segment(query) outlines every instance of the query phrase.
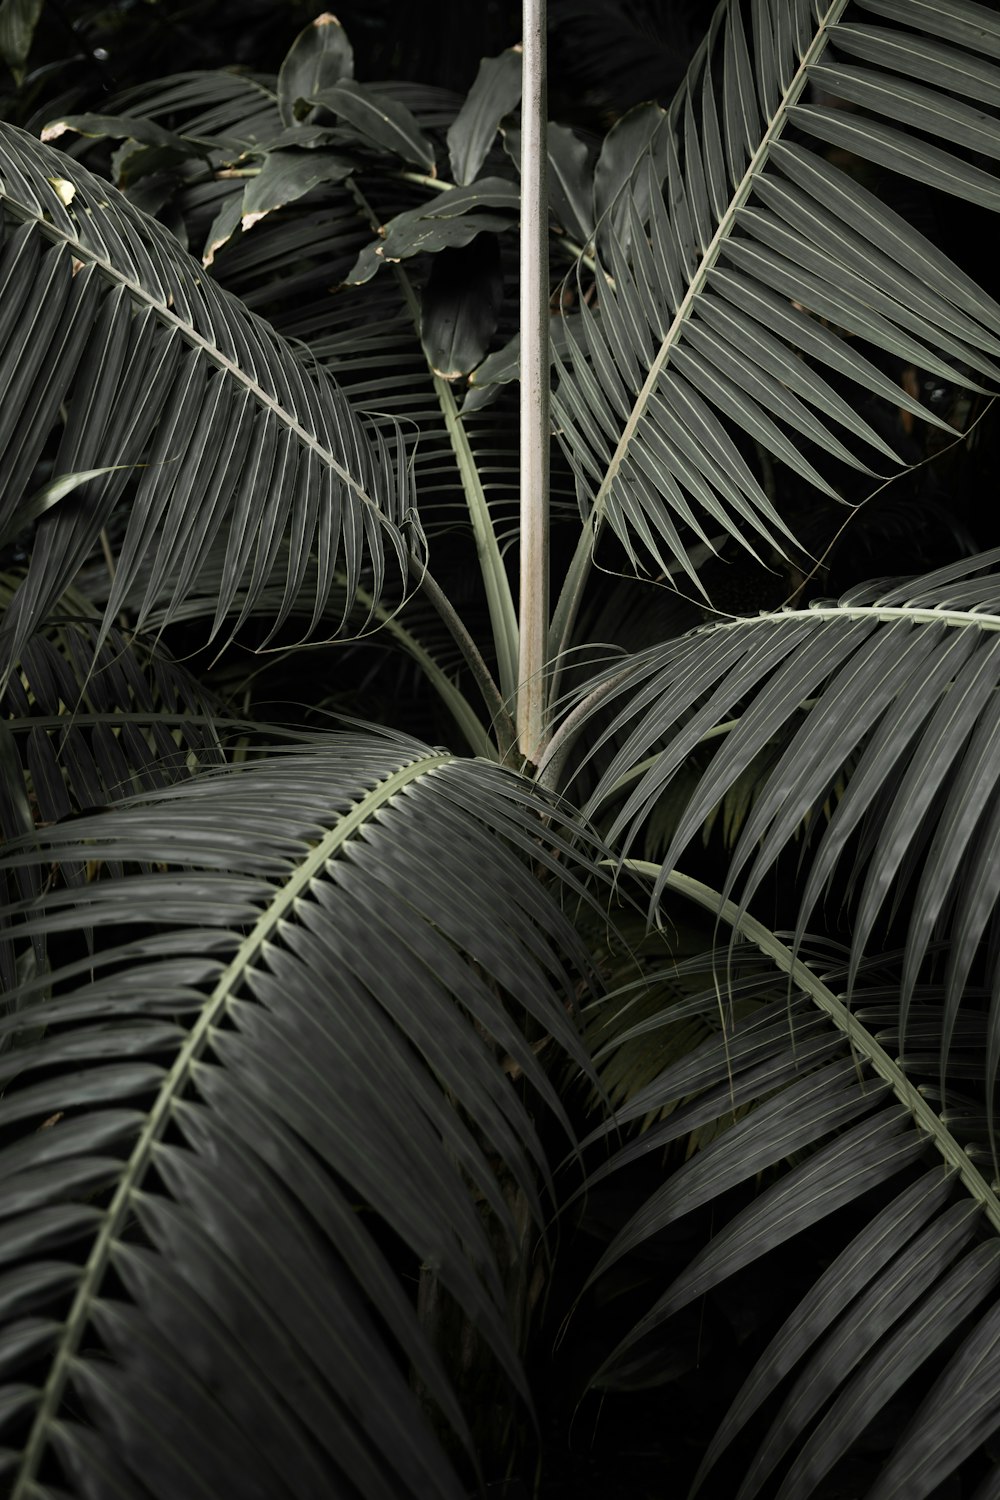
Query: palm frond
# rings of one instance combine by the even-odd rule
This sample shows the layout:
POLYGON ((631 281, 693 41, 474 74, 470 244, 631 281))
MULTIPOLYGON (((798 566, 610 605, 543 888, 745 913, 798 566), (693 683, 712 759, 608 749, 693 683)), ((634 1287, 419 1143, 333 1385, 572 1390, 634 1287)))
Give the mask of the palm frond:
MULTIPOLYGON (((770 960, 760 954, 703 948, 709 934, 682 926, 673 930, 669 963, 664 964, 662 934, 654 929, 635 934, 632 924, 620 919, 614 932, 615 945, 607 959, 596 948, 595 959, 600 965, 605 992, 586 1008, 584 1038, 606 1100, 619 1112, 642 1094, 661 1077, 667 1065, 693 1054, 709 1037, 717 1036, 724 1051, 726 1044, 717 975, 727 969, 725 1016, 741 1019, 760 1010, 765 1002, 786 998, 784 988, 770 960), (617 950, 623 938, 629 943, 623 953, 617 950)), ((683 1086, 670 1099, 659 1090, 649 1112, 640 1119, 643 1129, 680 1106, 683 1086)), ((706 1112, 701 1118, 687 1119, 679 1135, 691 1149, 704 1139, 705 1126, 715 1123, 706 1112)))
POLYGON ((582 323, 559 360, 556 417, 592 527, 611 526, 634 564, 664 572, 677 559, 700 589, 692 545, 732 536, 749 550, 784 548, 792 534, 757 473, 747 438, 781 462, 815 493, 837 498, 823 467, 829 461, 867 473, 890 472, 901 460, 863 414, 863 401, 875 396, 930 423, 941 422, 901 390, 882 366, 887 354, 970 389, 995 388, 1000 372, 1000 306, 912 226, 822 154, 830 143, 991 209, 1000 207, 998 179, 976 162, 1000 151, 1000 126, 977 103, 1000 90, 1000 68, 988 43, 996 34, 996 17, 987 7, 865 3, 864 9, 898 25, 872 27, 847 20, 847 0, 812 6, 808 0, 756 0, 748 35, 742 5, 724 0, 670 112, 642 104, 609 134, 594 176, 597 195, 604 157, 614 157, 613 187, 597 198, 596 275, 581 261, 574 303, 582 323), (925 140, 920 128, 976 156, 976 161, 925 140), (843 98, 868 111, 863 119, 836 105, 843 98), (885 115, 915 128, 905 132, 884 123, 885 115), (854 383, 857 396, 841 394, 843 379, 854 383))
MULTIPOLYGON (((604 735, 622 741, 587 808, 591 815, 612 799, 625 798, 612 820, 608 839, 631 843, 692 751, 707 741, 718 746, 675 823, 662 868, 670 871, 717 804, 737 785, 752 761, 780 736, 786 740, 745 819, 724 887, 725 896, 737 890, 744 906, 852 760, 848 782, 810 856, 800 891, 798 927, 801 933, 844 856, 852 854, 858 894, 852 917, 852 976, 877 924, 907 891, 911 904, 902 977, 903 1016, 931 944, 946 930, 952 943, 945 989, 947 1013, 953 1020, 1000 895, 1000 872, 995 854, 1000 784, 996 690, 1000 675, 1000 553, 990 552, 905 583, 868 585, 832 603, 713 626, 637 656, 601 704, 625 701, 604 735)), ((1000 1056, 991 1042, 988 1076, 995 1076, 1000 1056)))
MULTIPOLYGON (((729 1127, 651 1192, 601 1257, 595 1278, 686 1214, 762 1172, 774 1179, 720 1228, 613 1351, 597 1378, 608 1385, 657 1380, 656 1330, 673 1314, 798 1233, 880 1186, 883 1204, 835 1257, 766 1347, 712 1441, 697 1477, 696 1489, 776 1392, 784 1397, 763 1439, 741 1467, 732 1494, 750 1500, 766 1485, 783 1500, 808 1500, 876 1416, 898 1441, 870 1495, 926 1498, 997 1426, 1000 1383, 994 1352, 1000 1304, 1000 1218, 995 1187, 889 1051, 899 1036, 885 1026, 885 1003, 851 1013, 837 993, 847 969, 804 964, 776 936, 696 881, 668 875, 670 890, 705 907, 733 929, 738 965, 747 947, 759 950, 786 979, 787 991, 778 1001, 758 1003, 738 1020, 723 1000, 724 1030, 681 1059, 672 1059, 597 1137, 658 1110, 667 1116, 619 1149, 589 1177, 592 1183, 610 1177, 707 1120, 729 1127), (910 1429, 898 1437, 899 1417, 886 1410, 910 1378, 932 1361, 945 1344, 950 1362, 910 1429), (971 1419, 953 1442, 959 1390, 971 1419), (975 1368, 975 1388, 962 1389, 975 1368)), ((925 1022, 940 1027, 941 1004, 928 1003, 925 1022)), ((657 866, 633 867, 653 876, 657 866)))
POLYGON ((271 578, 277 547, 287 538, 293 557, 279 617, 299 592, 306 557, 315 546, 322 561, 314 604, 319 614, 340 556, 352 595, 363 574, 376 598, 385 577, 387 547, 406 574, 404 525, 411 515, 411 483, 399 433, 357 415, 325 371, 305 371, 288 346, 211 282, 165 230, 76 163, 10 126, 0 127, 0 194, 4 216, 0 287, 4 405, 0 444, 5 470, 3 530, 15 525, 23 490, 55 438, 55 474, 91 469, 94 456, 124 469, 89 484, 70 506, 64 503, 42 520, 26 584, 13 604, 5 629, 10 660, 71 579, 129 484, 135 488, 106 620, 114 619, 151 549, 163 574, 182 556, 191 586, 217 533, 228 538, 226 581, 213 627, 218 630, 232 595, 247 579, 251 595, 271 578))
POLYGON ((503 1277, 524 1246, 501 1185, 505 1179, 538 1226, 547 1158, 527 1106, 503 1069, 519 1076, 552 1119, 568 1122, 535 1051, 540 1038, 588 1067, 570 1012, 588 963, 571 924, 528 862, 573 891, 575 862, 549 807, 518 777, 395 737, 346 733, 212 774, 8 847, 5 868, 50 867, 84 857, 98 873, 87 885, 7 908, 12 941, 90 928, 95 951, 66 959, 43 982, 26 980, 0 1027, 16 1044, 4 1054, 0 1120, 22 1137, 6 1147, 3 1306, 17 1493, 55 1465, 80 1492, 275 1495, 335 1493, 347 1485, 368 1496, 465 1493, 405 1379, 406 1366, 468 1451, 469 1426, 404 1285, 424 1270, 463 1310, 517 1392, 528 1399, 503 1277))
POLYGON ((199 139, 210 139, 219 147, 239 153, 273 137, 281 127, 275 76, 256 72, 199 69, 176 74, 124 90, 109 101, 108 113, 157 120, 165 118, 178 122, 183 135, 199 139))

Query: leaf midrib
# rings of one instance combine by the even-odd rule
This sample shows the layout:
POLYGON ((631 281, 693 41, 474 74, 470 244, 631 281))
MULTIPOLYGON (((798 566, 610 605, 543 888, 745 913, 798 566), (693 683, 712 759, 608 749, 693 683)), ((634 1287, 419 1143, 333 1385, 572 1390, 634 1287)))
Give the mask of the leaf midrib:
POLYGON ((952 610, 930 607, 884 606, 876 603, 871 605, 835 605, 812 607, 799 611, 784 611, 741 617, 713 624, 712 632, 730 630, 766 622, 790 621, 855 620, 880 621, 887 624, 901 621, 917 624, 942 624, 955 628, 967 628, 975 626, 985 630, 1000 630, 1000 614, 983 612, 952 610))

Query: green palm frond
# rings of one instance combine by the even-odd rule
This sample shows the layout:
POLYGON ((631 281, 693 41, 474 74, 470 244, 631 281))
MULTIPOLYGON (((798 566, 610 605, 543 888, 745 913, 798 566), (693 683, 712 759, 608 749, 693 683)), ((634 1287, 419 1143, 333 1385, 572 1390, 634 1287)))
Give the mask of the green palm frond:
MULTIPOLYGON (((612 1352, 597 1378, 604 1385, 657 1382, 657 1365, 668 1365, 657 1332, 674 1314, 805 1229, 880 1187, 882 1204, 830 1262, 763 1351, 709 1447, 696 1480, 697 1489, 763 1407, 774 1418, 731 1482, 735 1500, 751 1500, 764 1490, 785 1500, 808 1500, 876 1417, 884 1440, 896 1443, 867 1497, 925 1500, 1000 1421, 1000 1370, 995 1353, 1000 1316, 1000 1218, 989 1152, 977 1153, 946 1117, 936 1112, 915 1084, 921 1069, 896 1062, 899 1011, 880 988, 849 1010, 839 993, 847 968, 803 963, 773 934, 715 893, 683 876, 667 876, 670 891, 696 902, 733 929, 737 965, 747 948, 759 950, 785 979, 785 994, 739 1018, 728 1012, 726 1030, 679 1060, 674 1059, 618 1113, 617 1130, 661 1110, 667 1113, 591 1173, 591 1184, 609 1178, 706 1122, 728 1127, 651 1192, 601 1257, 595 1278, 684 1216, 763 1173, 762 1190, 718 1230, 612 1352), (944 1345, 948 1362, 936 1385, 902 1436, 890 1404, 912 1375, 934 1364, 944 1345)), ((915 1009, 924 1038, 940 1039, 943 1010, 936 994, 915 1009)), ((966 1036, 970 1067, 982 1087, 984 1017, 966 1036)), ((640 866, 643 874, 663 876, 658 866, 640 866)))
MULTIPOLYGON (((586 1008, 584 1039, 606 1098, 618 1113, 640 1095, 662 1075, 666 1066, 694 1053, 708 1038, 722 1034, 726 1017, 742 1019, 785 994, 779 977, 775 975, 773 965, 759 954, 740 951, 736 964, 727 949, 703 951, 694 940, 711 936, 697 930, 679 929, 672 934, 670 962, 664 966, 662 934, 654 930, 633 937, 632 925, 619 920, 615 939, 628 938, 628 950, 603 960, 596 954, 606 991, 586 1008), (726 1006, 721 1010, 718 973, 727 969, 726 1006)), ((684 1096, 683 1086, 672 1096, 662 1095, 642 1122, 644 1127, 681 1106, 684 1096)), ((698 1143, 705 1121, 698 1120, 687 1138, 689 1150, 698 1143)))
MULTIPOLYGON (((611 526, 633 562, 663 573, 677 560, 700 589, 692 546, 732 536, 750 550, 784 546, 792 531, 766 492, 746 438, 779 460, 817 494, 837 498, 822 466, 829 458, 867 473, 891 472, 900 460, 863 414, 863 401, 875 396, 925 421, 941 423, 896 385, 879 363, 885 353, 969 389, 995 388, 1000 372, 1000 306, 921 234, 823 154, 830 144, 988 208, 1000 208, 998 179, 977 162, 1000 156, 1000 127, 975 104, 999 96, 1000 64, 996 15, 985 6, 866 0, 860 8, 890 25, 854 21, 846 0, 755 0, 745 29, 746 6, 725 0, 669 113, 643 104, 617 124, 603 150, 620 134, 619 158, 632 169, 613 184, 596 238, 597 272, 578 268, 580 328, 569 335, 554 398, 561 442, 570 456, 592 527, 611 526), (858 395, 839 393, 846 377, 858 395)), ((556 623, 555 646, 563 645, 571 590, 556 623)))
POLYGON ((226 581, 213 626, 218 629, 241 583, 253 594, 269 581, 283 539, 293 554, 279 617, 292 607, 311 548, 322 558, 314 604, 320 614, 339 557, 353 591, 364 576, 374 597, 381 593, 388 549, 405 575, 405 525, 412 513, 411 482, 400 437, 389 425, 358 417, 325 371, 304 369, 289 347, 207 278, 164 229, 67 157, 8 126, 0 127, 0 194, 4 215, 0 287, 3 407, 0 446, 4 468, 3 531, 11 531, 25 490, 47 446, 57 434, 55 474, 91 469, 93 456, 124 467, 45 516, 26 582, 5 623, 9 657, 16 654, 85 558, 118 500, 131 484, 130 513, 106 619, 114 618, 151 551, 162 574, 184 558, 186 588, 191 587, 217 534, 228 538, 226 581))
MULTIPOLYGON (((549 282, 534 329, 515 327, 520 54, 486 60, 466 102, 435 87, 356 82, 345 28, 327 13, 302 30, 277 73, 189 72, 104 99, 110 114, 39 117, 43 141, 0 123, 0 544, 0 1489, 14 1500, 449 1499, 574 1483, 558 1466, 579 1397, 636 1432, 681 1372, 680 1419, 700 1390, 683 1361, 729 1343, 715 1438, 685 1430, 674 1458, 706 1498, 831 1500, 852 1463, 866 1500, 941 1500, 944 1485, 1000 1496, 1000 1149, 1000 548, 907 581, 828 585, 843 598, 726 617, 712 577, 730 570, 734 609, 811 598, 803 556, 824 550, 831 580, 856 576, 831 519, 923 453, 928 465, 889 492, 886 556, 924 508, 957 515, 911 553, 990 545, 969 504, 944 500, 961 452, 981 466, 996 433, 1000 305, 888 204, 917 184, 917 209, 959 198, 973 232, 1000 203, 1000 20, 977 0, 722 0, 673 105, 638 104, 598 140, 549 126, 549 282), (527 343, 552 346, 552 500, 545 537, 562 591, 550 620, 531 612, 550 562, 513 585, 533 481, 521 473, 516 385, 527 343), (542 681, 548 715, 519 770, 517 722, 542 681), (775 592, 738 592, 762 561, 775 592), (550 646, 525 669, 518 636, 550 646)), ((616 7, 587 0, 580 46, 616 7)), ((627 0, 628 52, 647 9, 627 0)))
POLYGON ((13 1494, 26 1496, 50 1453, 80 1492, 135 1493, 153 1477, 156 1494, 321 1495, 349 1486, 371 1497, 466 1493, 400 1372, 400 1359, 468 1450, 469 1426, 404 1286, 423 1269, 464 1311, 516 1391, 527 1400, 516 1322, 509 1322, 503 1269, 526 1250, 499 1181, 504 1177, 539 1227, 547 1157, 521 1089, 554 1121, 568 1122, 535 1052, 541 1039, 588 1068, 571 1013, 588 962, 569 920, 534 872, 541 867, 572 893, 575 862, 550 808, 516 776, 395 737, 346 733, 268 755, 7 847, 7 870, 86 858, 98 873, 81 889, 54 888, 5 912, 12 942, 89 927, 95 951, 66 958, 44 982, 28 980, 0 1027, 16 1044, 4 1054, 0 1121, 19 1138, 3 1148, 6 1224, 0 1304, 8 1322, 5 1408, 19 1410, 13 1494), (140 1444, 139 1408, 164 1418, 140 1444))
MULTIPOLYGON (((677 819, 662 868, 670 871, 712 811, 777 735, 788 737, 744 821, 723 890, 748 904, 768 872, 853 761, 845 790, 832 806, 800 887, 798 924, 801 933, 844 856, 853 857, 858 893, 852 916, 852 974, 881 918, 907 892, 910 912, 902 977, 903 1015, 932 942, 945 923, 952 942, 945 989, 948 1014, 953 1017, 1000 897, 1000 870, 995 855, 1000 783, 996 695, 1000 672, 1000 553, 990 552, 895 586, 872 584, 833 603, 712 626, 636 656, 604 703, 625 702, 604 734, 622 741, 587 808, 591 815, 610 799, 623 798, 607 835, 629 847, 678 770, 688 772, 691 752, 708 740, 718 746, 677 819)), ((988 1068, 994 1077, 1000 1057, 992 1041, 988 1068)))

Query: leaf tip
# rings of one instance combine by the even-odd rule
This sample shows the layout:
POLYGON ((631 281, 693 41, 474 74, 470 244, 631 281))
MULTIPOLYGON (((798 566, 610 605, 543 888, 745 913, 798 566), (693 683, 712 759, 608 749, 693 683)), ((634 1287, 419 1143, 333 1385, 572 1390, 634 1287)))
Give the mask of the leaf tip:
POLYGON ((54 121, 42 129, 40 138, 43 143, 48 143, 57 139, 70 128, 65 121, 54 121))

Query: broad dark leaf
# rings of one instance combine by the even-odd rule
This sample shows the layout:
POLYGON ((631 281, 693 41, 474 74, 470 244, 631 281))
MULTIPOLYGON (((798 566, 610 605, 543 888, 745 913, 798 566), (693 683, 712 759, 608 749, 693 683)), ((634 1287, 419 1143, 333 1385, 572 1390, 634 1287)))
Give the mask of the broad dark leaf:
POLYGON ((549 121, 547 136, 547 145, 549 161, 549 196, 552 215, 565 231, 585 245, 592 237, 594 225, 591 182, 587 168, 588 152, 585 143, 568 127, 549 121))
POLYGON ((510 48, 494 58, 483 58, 476 79, 459 112, 447 133, 451 174, 457 184, 466 185, 476 178, 495 139, 500 121, 517 107, 521 96, 521 48, 510 48))
POLYGON ((282 63, 277 80, 278 108, 285 126, 303 125, 316 115, 316 110, 307 107, 306 102, 321 90, 353 77, 353 50, 344 28, 334 15, 324 12, 299 34, 282 63))
POLYGON ((317 89, 310 97, 312 103, 319 105, 350 125, 363 140, 423 169, 433 175, 435 170, 435 158, 433 144, 404 104, 378 89, 349 80, 342 80, 333 86, 317 89))
POLYGON ((346 279, 349 284, 359 284, 369 280, 381 266, 425 252, 434 252, 467 244, 483 230, 499 231, 516 228, 516 219, 500 211, 517 214, 520 204, 519 190, 515 184, 499 178, 486 178, 467 187, 443 192, 418 208, 401 213, 382 226, 379 239, 364 249, 346 279))
MULTIPOLYGON (((274 150, 264 156, 259 175, 251 179, 244 191, 238 219, 245 232, 272 211, 294 201, 322 184, 342 182, 356 167, 351 159, 338 153, 316 150, 306 152, 274 150)), ((219 230, 216 226, 210 244, 219 239, 219 230)))
POLYGON ((483 360, 496 327, 502 299, 502 268, 496 235, 484 233, 460 249, 445 249, 435 256, 431 273, 423 289, 421 307, 421 340, 432 371, 447 380, 456 380, 474 370, 483 360))
POLYGON ((169 149, 183 155, 203 156, 207 154, 206 143, 187 138, 165 129, 152 120, 143 117, 82 114, 65 116, 46 125, 41 134, 43 142, 53 142, 69 131, 96 138, 104 137, 127 138, 143 145, 169 149))
POLYGON ((43 0, 4 0, 0 7, 0 56, 11 70, 18 83, 22 79, 33 37, 41 15, 43 0))

